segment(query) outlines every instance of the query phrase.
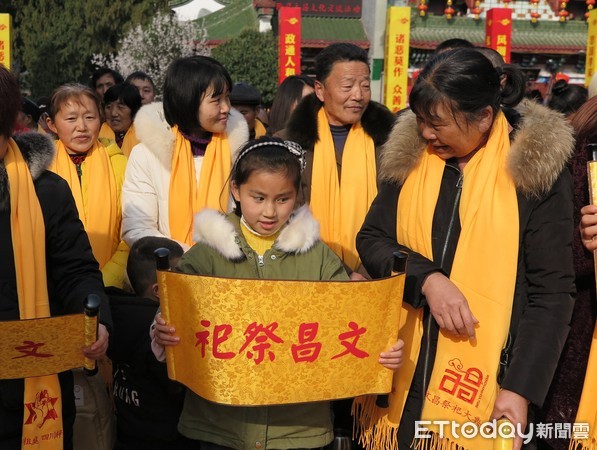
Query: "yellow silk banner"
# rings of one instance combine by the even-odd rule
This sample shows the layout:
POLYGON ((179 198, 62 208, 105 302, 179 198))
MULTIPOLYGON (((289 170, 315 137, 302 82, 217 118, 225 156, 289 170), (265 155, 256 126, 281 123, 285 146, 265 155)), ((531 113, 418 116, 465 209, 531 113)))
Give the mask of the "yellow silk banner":
POLYGON ((42 376, 57 373, 79 367, 83 367, 85 361, 82 350, 85 346, 85 336, 84 332, 85 318, 83 314, 71 315, 47 318, 11 321, 0 321, 0 375, 0 379, 10 379, 42 376))
POLYGON ((400 310, 404 285, 404 274, 375 281, 352 282, 294 281, 231 279, 158 271, 158 278, 162 317, 175 328, 180 340, 178 345, 166 348, 166 353, 169 377, 180 382, 205 399, 219 403, 235 405, 270 405, 347 398, 364 394, 387 393, 391 390, 393 372, 378 363, 379 354, 389 349, 397 340, 400 310))

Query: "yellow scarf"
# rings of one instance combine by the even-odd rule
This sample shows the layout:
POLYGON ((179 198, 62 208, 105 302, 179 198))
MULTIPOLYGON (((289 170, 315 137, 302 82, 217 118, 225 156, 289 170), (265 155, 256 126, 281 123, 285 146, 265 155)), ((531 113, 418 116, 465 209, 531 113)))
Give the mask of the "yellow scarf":
POLYGON ((576 424, 588 424, 589 429, 579 430, 573 430, 573 434, 569 449, 577 449, 578 445, 582 445, 581 450, 593 450, 597 449, 597 381, 597 342, 597 325, 593 333, 591 349, 580 402, 575 421, 576 424))
POLYGON ((364 131, 360 122, 353 125, 346 140, 342 157, 342 175, 339 181, 334 143, 325 111, 321 107, 317 117, 319 139, 314 148, 310 206, 314 216, 320 224, 322 240, 353 270, 357 270, 360 262, 356 248, 356 237, 371 204, 377 194, 375 148, 373 141, 364 131))
POLYGON ((173 126, 173 131, 175 138, 172 161, 172 167, 169 190, 169 222, 171 238, 192 246, 193 222, 194 214, 206 207, 226 212, 229 200, 229 188, 227 182, 231 167, 230 147, 226 134, 213 134, 211 141, 208 145, 202 163, 198 188, 196 177, 195 165, 190 143, 180 132, 177 126, 173 126))
POLYGON ((103 145, 98 140, 89 151, 84 161, 81 165, 82 175, 80 182, 77 172, 76 166, 71 160, 63 143, 59 139, 56 143, 57 150, 55 159, 49 169, 59 175, 66 180, 72 192, 80 218, 89 237, 93 253, 101 268, 108 262, 116 250, 120 240, 119 235, 121 212, 119 207, 117 183, 108 153, 103 145))
MULTIPOLYGON (((135 131, 134 124, 131 124, 124 137, 123 143, 120 147, 124 155, 128 158, 134 146, 138 144, 139 140, 137 139, 135 131)), ((110 128, 107 122, 104 122, 101 127, 99 135, 99 138, 105 138, 115 142, 116 138, 114 131, 110 128)))
MULTIPOLYGON (((10 188, 11 220, 11 228, 20 316, 21 320, 51 316, 47 289, 45 243, 45 225, 40 205, 34 187, 31 175, 18 147, 14 141, 10 139, 8 151, 4 159, 10 188)), ((60 386, 57 374, 25 379, 25 385, 22 447, 29 449, 63 449, 62 403, 60 386), (51 439, 42 440, 45 436, 51 439)))
MULTIPOLYGON (((514 183, 505 166, 510 149, 507 122, 503 114, 499 112, 486 145, 477 152, 463 169, 464 183, 459 211, 462 227, 450 278, 463 294, 479 323, 476 329, 476 343, 454 338, 451 334, 440 332, 435 361, 424 404, 421 420, 451 420, 462 424, 468 421, 484 422, 489 420, 499 388, 496 380, 500 354, 507 337, 511 315, 517 268, 519 229, 518 205, 514 183), (500 244, 487 248, 488 236, 499 236, 500 244)), ((432 260, 432 222, 445 165, 444 161, 427 148, 420 163, 408 176, 401 190, 398 202, 397 238, 400 243, 432 260)), ((361 415, 360 423, 362 438, 367 447, 397 448, 396 432, 417 361, 422 333, 422 310, 418 311, 404 304, 401 319, 400 337, 405 340, 407 361, 395 376, 389 409, 383 410, 373 408, 374 400, 359 400, 355 406, 356 412, 361 415)), ((492 450, 493 442, 482 438, 464 439, 458 429, 459 439, 454 438, 446 426, 443 441, 434 433, 431 439, 420 440, 417 445, 428 450, 444 448, 476 450, 492 450)), ((436 433, 437 427, 425 426, 436 433)))
POLYGON ((256 119, 255 122, 255 139, 257 139, 261 137, 266 135, 267 131, 264 125, 260 120, 256 119))

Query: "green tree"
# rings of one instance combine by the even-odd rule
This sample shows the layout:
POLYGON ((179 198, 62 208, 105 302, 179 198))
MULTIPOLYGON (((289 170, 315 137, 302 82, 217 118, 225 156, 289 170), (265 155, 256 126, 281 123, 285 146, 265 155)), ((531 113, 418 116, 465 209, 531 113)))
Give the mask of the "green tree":
POLYGON ((168 4, 167 0, 121 0, 116 2, 111 0, 20 0, 15 19, 16 43, 15 55, 19 53, 22 67, 27 69, 31 90, 34 97, 48 95, 56 87, 66 82, 78 81, 87 84, 94 68, 90 62, 93 54, 107 54, 115 52, 118 41, 130 28, 150 20, 157 11, 167 8, 168 4))
POLYGON ((229 72, 234 82, 245 82, 253 86, 261 92, 264 104, 271 104, 277 87, 277 44, 272 32, 263 33, 253 30, 244 30, 236 37, 212 50, 212 56, 223 64, 229 72))

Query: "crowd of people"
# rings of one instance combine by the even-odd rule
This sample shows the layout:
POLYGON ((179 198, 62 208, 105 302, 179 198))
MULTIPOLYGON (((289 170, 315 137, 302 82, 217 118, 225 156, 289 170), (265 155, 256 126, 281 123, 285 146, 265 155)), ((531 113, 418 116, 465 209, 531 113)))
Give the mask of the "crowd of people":
MULTIPOLYGON (((597 144, 597 99, 581 88, 557 81, 546 106, 528 97, 523 74, 494 51, 457 40, 438 47, 417 78, 409 95, 409 107, 397 113, 372 100, 368 52, 352 44, 336 43, 324 48, 315 59, 315 77, 291 76, 281 83, 268 113, 262 106, 261 92, 243 81, 235 83, 222 63, 206 56, 181 57, 170 64, 159 92, 149 75, 136 71, 125 77, 108 67, 96 70, 88 87, 74 82, 57 87, 48 99, 22 99, 15 76, 0 66, 0 224, 2 265, 0 269, 0 320, 17 320, 81 312, 86 295, 97 294, 102 300, 97 342, 82 351, 100 364, 99 395, 110 396, 106 422, 102 447, 89 431, 99 422, 88 423, 75 405, 73 371, 37 380, 58 392, 62 407, 60 448, 119 450, 150 449, 323 449, 338 436, 353 433, 352 400, 255 407, 227 406, 209 402, 166 376, 165 347, 179 344, 176 323, 167 323, 160 314, 154 250, 168 248, 172 271, 235 278, 360 281, 390 276, 396 251, 408 254, 403 301, 404 323, 396 343, 379 355, 379 361, 408 392, 398 410, 393 440, 399 450, 420 448, 415 422, 458 418, 430 399, 440 392, 444 371, 458 361, 459 369, 476 368, 485 384, 470 413, 489 419, 505 419, 524 428, 530 423, 548 420, 573 423, 578 406, 594 324, 595 280, 592 253, 597 247, 597 206, 588 206, 587 150, 597 144)), ((32 432, 23 416, 33 385, 31 379, 0 380, 0 449, 17 449, 32 432)), ((568 440, 534 440, 523 448, 565 449, 568 440)), ((522 448, 522 438, 514 438, 514 449, 522 448)))

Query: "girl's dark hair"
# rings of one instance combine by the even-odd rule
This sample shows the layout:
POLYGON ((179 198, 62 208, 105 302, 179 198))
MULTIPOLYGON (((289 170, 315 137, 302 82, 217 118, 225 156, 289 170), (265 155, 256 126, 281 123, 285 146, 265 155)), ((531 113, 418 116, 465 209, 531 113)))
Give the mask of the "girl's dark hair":
MULTIPOLYGON (((231 181, 238 187, 246 183, 253 172, 258 171, 273 173, 281 173, 292 180, 296 192, 298 193, 300 187, 301 177, 301 163, 298 157, 291 152, 283 139, 265 136, 258 139, 249 141, 240 149, 231 174, 231 181)), ((242 213, 239 202, 236 202, 235 212, 240 216, 242 213)))
POLYGON ((18 114, 21 108, 21 95, 18 83, 16 77, 10 71, 0 64, 0 97, 3 99, 0 102, 0 135, 8 139, 12 135, 18 114))
POLYGON ((285 127, 294 105, 301 101, 304 86, 314 87, 314 81, 310 77, 303 75, 294 75, 288 77, 279 85, 269 113, 269 134, 273 135, 285 127))
POLYGON ((222 64, 212 58, 204 56, 192 56, 177 59, 170 64, 166 72, 163 90, 163 103, 165 118, 169 126, 177 125, 186 133, 191 134, 201 130, 198 117, 199 106, 206 92, 212 86, 214 90, 213 95, 217 96, 231 90, 232 82, 228 73, 222 64))
POLYGON ((501 105, 512 107, 517 105, 524 96, 525 88, 524 76, 514 66, 505 66, 501 68, 495 68, 487 58, 475 49, 469 48, 461 48, 443 52, 433 57, 427 64, 417 79, 409 98, 410 107, 416 115, 432 121, 437 118, 435 112, 439 105, 445 106, 454 114, 462 113, 468 122, 473 122, 479 112, 488 106, 492 108, 495 116, 501 105), (503 74, 507 75, 505 81, 505 86, 501 88, 500 81, 503 74))
POLYGON ((105 92, 103 102, 106 106, 111 103, 119 101, 131 109, 131 118, 134 118, 138 110, 140 109, 142 100, 137 88, 131 84, 124 82, 111 87, 105 92))
POLYGON ((579 109, 588 99, 588 91, 584 86, 568 84, 565 80, 557 80, 553 85, 550 98, 548 102, 547 106, 566 115, 573 113, 579 109))

